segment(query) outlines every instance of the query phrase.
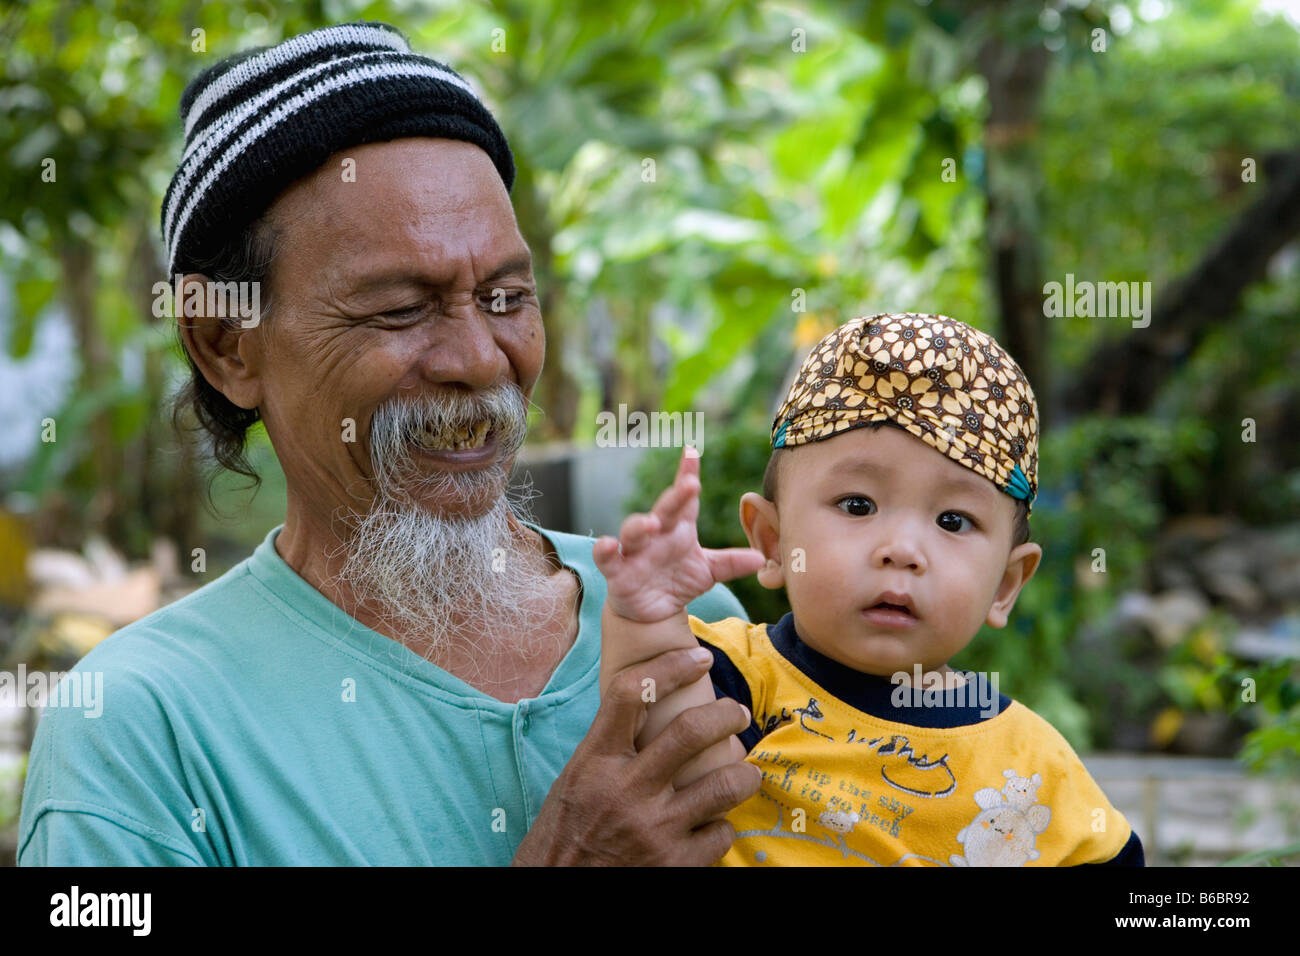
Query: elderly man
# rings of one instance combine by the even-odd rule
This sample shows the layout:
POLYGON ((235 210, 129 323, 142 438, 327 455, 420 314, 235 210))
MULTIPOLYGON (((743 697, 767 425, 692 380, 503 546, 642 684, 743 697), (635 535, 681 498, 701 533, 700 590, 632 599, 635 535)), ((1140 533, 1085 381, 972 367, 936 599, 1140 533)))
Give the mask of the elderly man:
MULTIPOLYGON (((287 517, 247 559, 223 577, 110 637, 77 666, 103 675, 103 717, 68 709, 47 711, 34 740, 20 829, 21 864, 104 865, 711 863, 727 851, 734 833, 721 816, 758 789, 757 769, 734 762, 679 793, 670 781, 692 757, 749 725, 745 708, 726 699, 686 712, 644 752, 634 747, 649 687, 661 697, 707 677, 708 652, 677 650, 623 672, 603 702, 597 686, 603 582, 592 561, 592 539, 544 530, 522 519, 506 488, 545 350, 531 262, 508 199, 514 164, 500 129, 463 79, 444 65, 412 54, 400 33, 382 24, 350 24, 320 30, 215 65, 189 84, 182 101, 187 147, 162 209, 170 272, 184 276, 180 331, 194 378, 184 397, 210 435, 220 463, 246 472, 245 431, 262 420, 288 479, 287 517), (258 283, 260 315, 209 315, 204 290, 215 282, 258 283)), ((691 610, 709 621, 744 612, 720 583, 691 610)))

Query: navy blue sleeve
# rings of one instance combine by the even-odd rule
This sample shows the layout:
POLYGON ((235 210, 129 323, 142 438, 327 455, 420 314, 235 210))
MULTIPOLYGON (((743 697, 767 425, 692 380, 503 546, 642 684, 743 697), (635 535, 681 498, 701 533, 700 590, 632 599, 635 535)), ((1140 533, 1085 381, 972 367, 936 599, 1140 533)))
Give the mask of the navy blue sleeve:
POLYGON ((1116 866, 1145 867, 1145 862, 1143 846, 1135 831, 1131 831, 1130 837, 1119 853, 1113 858, 1101 863, 1081 864, 1087 866, 1116 866))
POLYGON ((737 597, 723 583, 717 583, 707 592, 687 604, 687 612, 705 622, 711 623, 730 618, 738 618, 749 623, 749 618, 747 612, 737 597))
POLYGON ((714 659, 710 672, 716 698, 727 697, 741 703, 750 711, 751 719, 750 727, 737 736, 748 751, 752 751, 762 736, 753 705, 751 692, 748 683, 735 665, 725 653, 702 639, 696 637, 701 646, 711 651, 714 659))

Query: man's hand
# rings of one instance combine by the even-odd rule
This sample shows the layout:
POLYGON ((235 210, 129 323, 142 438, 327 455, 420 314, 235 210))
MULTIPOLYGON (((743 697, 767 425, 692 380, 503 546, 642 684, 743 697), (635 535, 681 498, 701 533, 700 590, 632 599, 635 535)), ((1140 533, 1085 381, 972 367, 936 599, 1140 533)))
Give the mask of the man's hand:
POLYGON ((699 510, 699 452, 691 446, 685 446, 674 483, 662 493, 649 514, 633 514, 623 521, 618 539, 603 535, 593 546, 593 558, 607 582, 607 607, 619 616, 632 621, 652 624, 676 616, 693 600, 710 590, 715 584, 753 573, 764 565, 763 553, 749 548, 707 549, 700 546, 696 529, 699 510))
POLYGON ((642 688, 652 686, 661 698, 695 682, 707 672, 710 655, 702 649, 671 651, 624 669, 612 681, 591 728, 556 781, 531 828, 520 845, 512 865, 710 865, 725 855, 735 837, 731 824, 719 818, 758 791, 762 774, 751 764, 736 762, 713 771, 679 792, 672 781, 682 767, 706 749, 749 726, 750 715, 743 706, 726 698, 682 712, 639 754, 634 742, 647 713, 642 688))

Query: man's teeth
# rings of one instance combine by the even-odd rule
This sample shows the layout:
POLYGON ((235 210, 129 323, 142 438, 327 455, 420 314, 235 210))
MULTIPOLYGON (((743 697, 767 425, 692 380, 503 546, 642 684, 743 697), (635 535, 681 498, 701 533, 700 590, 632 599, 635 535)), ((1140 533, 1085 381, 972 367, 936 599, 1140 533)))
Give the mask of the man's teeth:
POLYGON ((416 441, 423 447, 430 450, 465 450, 481 447, 489 430, 489 422, 482 421, 472 425, 438 431, 428 426, 416 432, 416 441))

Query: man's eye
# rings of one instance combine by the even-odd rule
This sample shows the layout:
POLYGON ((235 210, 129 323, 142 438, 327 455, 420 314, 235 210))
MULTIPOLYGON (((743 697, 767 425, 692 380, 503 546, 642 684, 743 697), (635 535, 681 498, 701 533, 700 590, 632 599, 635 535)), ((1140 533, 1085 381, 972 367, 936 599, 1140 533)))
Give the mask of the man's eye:
POLYGON ((875 513, 877 509, 875 504, 869 497, 855 495, 845 497, 836 502, 837 507, 853 516, 867 516, 875 513))
POLYGON ((486 311, 500 313, 505 313, 514 311, 523 305, 528 293, 517 290, 494 289, 489 292, 485 293, 480 296, 481 307, 486 311))
POLYGON ((935 522, 943 529, 950 532, 957 533, 974 527, 974 521, 968 516, 957 512, 950 511, 942 513, 935 522), (966 528, 962 527, 964 521, 966 528))
POLYGON ((413 318, 422 312, 425 307, 423 304, 416 304, 401 309, 391 310, 379 313, 380 316, 393 319, 400 320, 413 318))

